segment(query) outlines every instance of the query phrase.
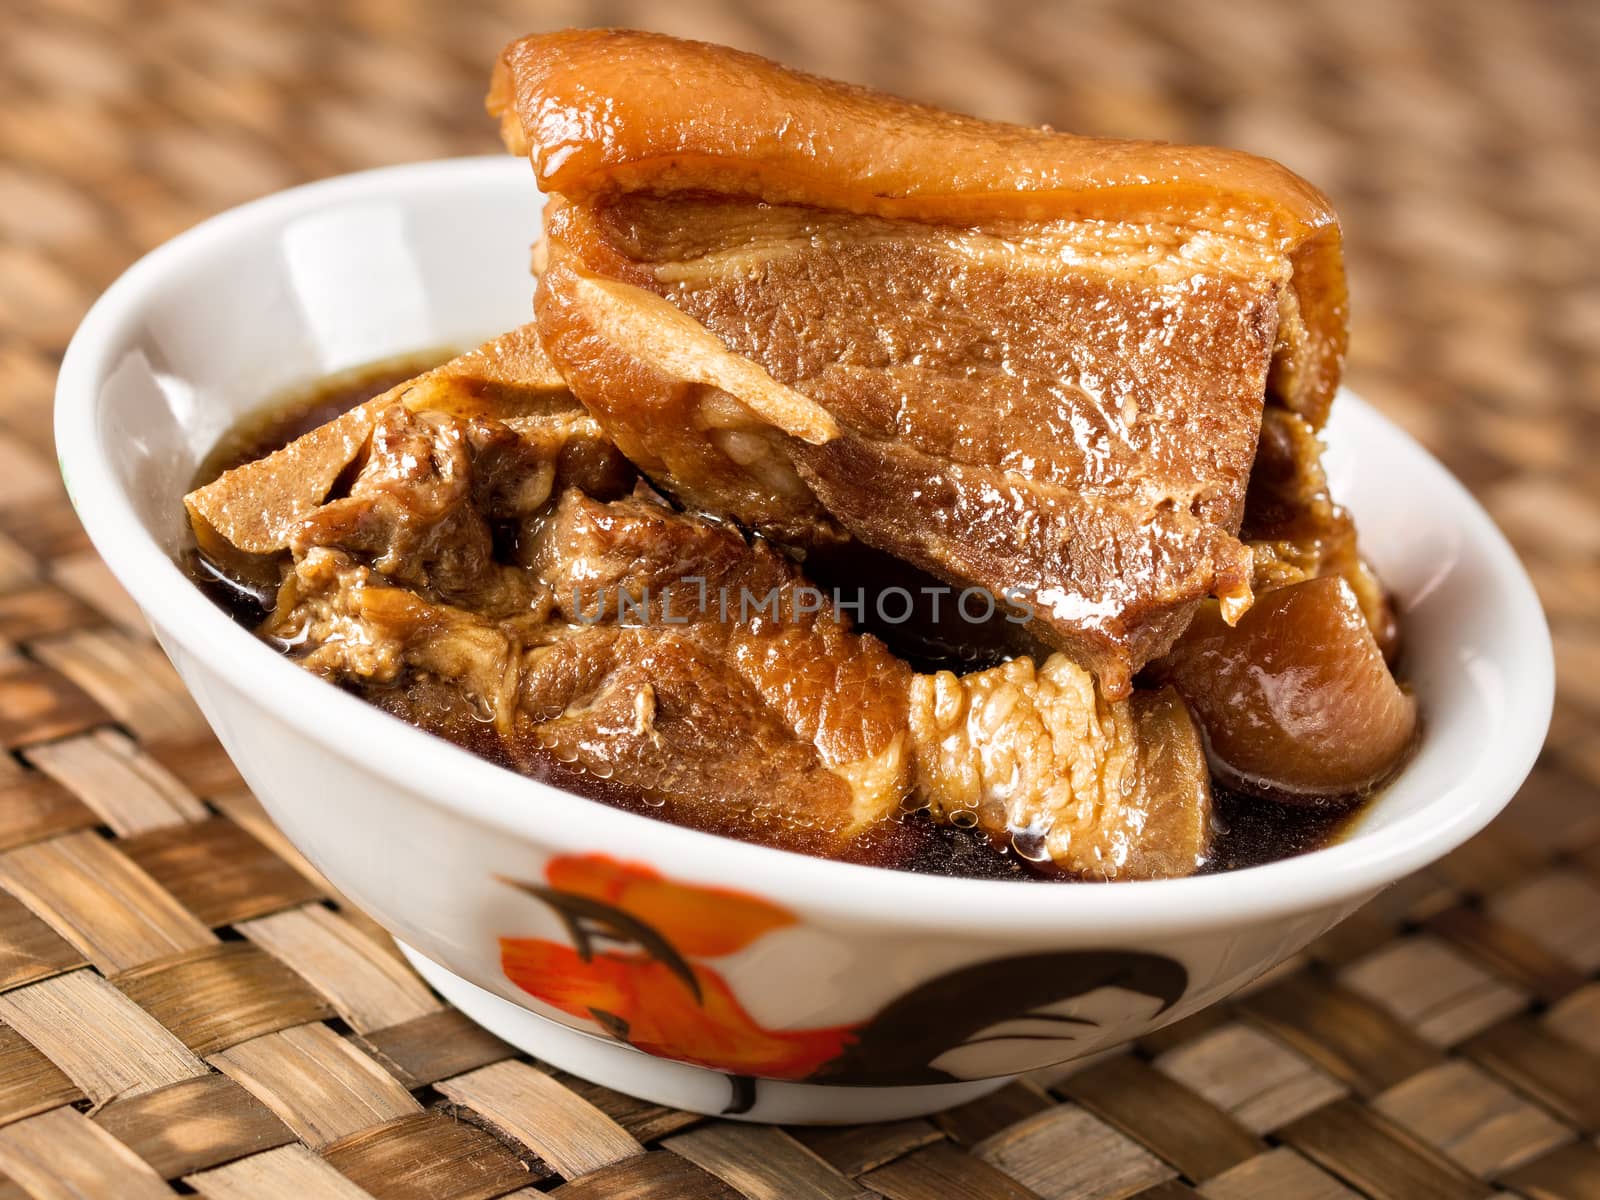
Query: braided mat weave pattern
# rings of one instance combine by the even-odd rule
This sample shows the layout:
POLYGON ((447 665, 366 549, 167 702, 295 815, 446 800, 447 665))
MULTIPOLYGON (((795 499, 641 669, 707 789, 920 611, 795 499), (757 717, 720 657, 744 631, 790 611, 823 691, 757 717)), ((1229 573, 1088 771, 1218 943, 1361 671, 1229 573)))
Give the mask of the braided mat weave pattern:
POLYGON ((1036 5, 1017 0, 796 0, 780 4, 602 2, 429 4, 421 0, 7 1, 0 21, 0 750, 0 1196, 477 1199, 549 1191, 568 1197, 809 1197, 1298 1200, 1600 1197, 1600 399, 1600 110, 1600 6, 1430 0, 1036 5), (1101 133, 1226 142, 1278 157, 1327 188, 1343 215, 1352 254, 1355 319, 1350 383, 1423 439, 1482 497, 1525 555, 1552 617, 1562 680, 1554 731, 1537 772, 1501 822, 1437 867, 1404 882, 1244 995, 1078 1073, 1029 1078, 960 1110, 884 1126, 803 1130, 744 1126, 662 1110, 552 1072, 471 1026, 410 973, 380 929, 340 900, 271 825, 216 745, 138 616, 82 537, 53 469, 49 400, 60 353, 87 304, 139 254, 216 210, 305 179, 382 163, 498 149, 479 102, 493 54, 512 34, 570 23, 642 24, 753 48, 808 68, 990 115, 1101 133))

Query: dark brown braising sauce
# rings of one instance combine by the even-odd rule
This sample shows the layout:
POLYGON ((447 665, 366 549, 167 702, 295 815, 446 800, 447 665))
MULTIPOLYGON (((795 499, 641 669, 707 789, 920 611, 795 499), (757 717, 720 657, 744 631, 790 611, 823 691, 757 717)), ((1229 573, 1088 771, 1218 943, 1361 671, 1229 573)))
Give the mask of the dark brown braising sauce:
MULTIPOLYGON (((938 582, 898 561, 857 545, 810 556, 805 569, 820 588, 865 589, 867 618, 858 627, 877 636, 918 671, 983 669, 1022 653, 1040 653, 1015 626, 998 621, 965 627, 971 634, 952 639, 949 624, 936 626, 927 611, 921 588, 938 582), (872 621, 874 591, 902 587, 919 600, 911 620, 897 624, 872 621)), ((1303 854, 1340 840, 1366 805, 1368 796, 1292 803, 1239 791, 1213 779, 1215 838, 1202 874, 1233 870, 1303 854)), ((195 476, 194 487, 208 483, 224 472, 275 451, 292 440, 446 359, 446 354, 409 356, 345 373, 276 400, 241 421, 219 442, 195 476)), ((624 785, 595 777, 547 756, 513 758, 492 727, 449 700, 450 690, 422 683, 348 690, 392 715, 437 734, 498 765, 608 805, 654 818, 661 815, 624 785)), ((934 825, 924 810, 907 809, 887 855, 897 870, 982 879, 1059 882, 1065 879, 1026 868, 1011 851, 970 830, 934 825)), ((183 564, 198 587, 237 622, 254 631, 272 611, 274 593, 234 578, 190 548, 183 564)))

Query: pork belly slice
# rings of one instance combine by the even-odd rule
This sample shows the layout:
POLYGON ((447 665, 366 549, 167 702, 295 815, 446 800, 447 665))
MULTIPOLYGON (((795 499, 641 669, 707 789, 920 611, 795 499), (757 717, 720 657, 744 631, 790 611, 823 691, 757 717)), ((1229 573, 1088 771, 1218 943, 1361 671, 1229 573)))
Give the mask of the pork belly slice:
MULTIPOLYGON (((905 714, 907 669, 874 639, 854 637, 834 622, 795 621, 792 584, 781 574, 786 620, 724 624, 713 616, 680 624, 619 624, 616 608, 589 610, 593 625, 568 621, 554 603, 556 594, 536 572, 515 569, 533 600, 520 612, 487 613, 426 600, 331 546, 317 546, 300 557, 282 587, 278 608, 261 632, 291 650, 304 668, 360 690, 380 705, 523 772, 693 827, 805 853, 891 863, 913 847, 897 818, 910 787, 905 714)), ((589 524, 573 505, 565 505, 554 520, 589 524)), ((576 530, 551 532, 575 547, 576 530)), ((582 574, 583 563, 565 562, 558 570, 582 574)), ((688 567, 714 571, 715 557, 688 567)))
POLYGON ((545 354, 532 323, 520 327, 393 388, 256 461, 242 465, 192 491, 183 499, 200 551, 240 573, 267 570, 276 578, 271 558, 290 548, 301 522, 329 498, 340 479, 367 459, 380 415, 395 408, 467 419, 494 419, 523 443, 522 470, 509 459, 495 486, 519 491, 526 506, 548 497, 559 473, 599 486, 627 487, 631 474, 593 420, 573 397, 545 354))
POLYGON ((1275 162, 1234 150, 1082 136, 981 120, 791 70, 764 58, 724 47, 635 31, 571 30, 525 37, 507 46, 496 66, 487 104, 511 152, 530 156, 541 189, 579 201, 629 191, 712 195, 964 227, 991 221, 1039 222, 1078 218, 1121 223, 1159 255, 1162 231, 1209 226, 1238 231, 1289 259, 1273 391, 1319 428, 1337 386, 1346 342, 1346 292, 1339 225, 1327 200, 1316 188, 1275 162))
POLYGON ((1133 672, 1171 645, 1204 595, 1218 596, 1232 619, 1249 606, 1249 558, 1236 536, 1266 392, 1319 422, 1338 377, 1344 298, 1337 225, 1320 194, 1278 166, 1231 152, 1096 140, 976 121, 797 74, 733 51, 640 34, 581 32, 527 38, 507 49, 490 99, 513 149, 528 152, 547 192, 545 269, 536 298, 536 319, 552 360, 623 451, 680 501, 801 544, 849 534, 959 585, 981 585, 1036 613, 1040 636, 1095 670, 1111 696, 1126 695, 1133 672))
POLYGON ((676 513, 658 500, 638 497, 603 503, 572 489, 565 493, 534 539, 531 563, 542 584, 551 590, 559 615, 574 623, 619 624, 645 639, 675 639, 687 630, 710 657, 699 668, 707 679, 738 678, 757 704, 816 750, 821 763, 850 783, 858 811, 874 820, 892 814, 909 789, 905 691, 912 672, 876 638, 855 634, 792 562, 758 539, 751 542, 730 526, 676 513))
POLYGON ((812 738, 764 700, 759 690, 726 656, 714 627, 629 627, 493 617, 424 600, 335 550, 320 547, 300 560, 285 587, 287 600, 263 632, 296 645, 301 664, 337 682, 359 686, 367 697, 430 730, 477 749, 514 769, 689 826, 806 853, 891 862, 908 845, 892 818, 905 791, 902 738, 861 761, 830 762, 824 752, 836 719, 818 697, 809 709, 815 718, 812 738))

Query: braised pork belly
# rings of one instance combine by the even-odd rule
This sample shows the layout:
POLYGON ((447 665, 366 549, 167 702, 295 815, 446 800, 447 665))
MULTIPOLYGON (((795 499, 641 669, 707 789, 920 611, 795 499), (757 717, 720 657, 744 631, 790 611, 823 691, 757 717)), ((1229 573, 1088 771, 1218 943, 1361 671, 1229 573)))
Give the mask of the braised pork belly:
POLYGON ((546 192, 545 267, 535 304, 540 330, 556 366, 622 450, 682 503, 800 543, 845 532, 958 585, 979 585, 1036 615, 1040 635, 1093 669, 1113 695, 1125 695, 1140 667, 1169 648, 1203 597, 1216 596, 1231 621, 1250 604, 1250 557, 1237 535, 1269 381, 1287 404, 1320 420, 1335 376, 1343 326, 1337 225, 1320 195, 1280 167, 1233 152, 1096 140, 979 122, 786 71, 745 54, 647 35, 583 32, 531 37, 508 48, 492 103, 513 148, 529 153, 546 192))
POLYGON ((1169 878, 1264 856, 1226 845, 1235 812, 1307 812, 1249 824, 1282 830, 1282 854, 1315 845, 1338 811, 1391 774, 1416 736, 1416 703, 1396 680, 1397 616, 1326 482, 1317 434, 1339 379, 1345 302, 1338 227, 1322 195, 1279 166, 1235 152, 1094 139, 978 121, 803 75, 727 49, 643 34, 580 30, 514 42, 498 67, 488 105, 547 193, 533 322, 205 477, 185 501, 205 579, 227 581, 233 611, 306 670, 511 769, 647 815, 783 849, 887 866, 1089 880, 1169 878), (873 603, 897 592, 907 600, 898 618, 873 603))

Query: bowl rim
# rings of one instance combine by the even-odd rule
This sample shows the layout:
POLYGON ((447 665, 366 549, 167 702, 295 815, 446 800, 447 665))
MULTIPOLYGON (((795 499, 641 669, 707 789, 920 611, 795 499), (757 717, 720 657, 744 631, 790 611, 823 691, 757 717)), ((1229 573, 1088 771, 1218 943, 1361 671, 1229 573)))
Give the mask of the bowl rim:
POLYGON ((832 861, 746 843, 634 814, 520 776, 412 727, 306 673, 254 638, 207 599, 146 529, 119 483, 97 422, 103 381, 117 362, 117 351, 161 282, 222 245, 268 234, 288 221, 342 203, 493 186, 524 186, 537 202, 525 159, 480 155, 371 169, 286 189, 212 217, 151 251, 128 268, 93 305, 69 343, 56 384, 55 435, 68 495, 98 553, 162 634, 295 732, 384 781, 475 820, 539 843, 588 847, 725 887, 743 888, 809 912, 885 927, 936 926, 955 932, 1037 931, 1069 925, 1102 932, 1171 932, 1271 919, 1359 898, 1439 858, 1481 830, 1510 800, 1538 757, 1553 708, 1554 664, 1548 628, 1533 586, 1511 547, 1470 493, 1412 438, 1346 390, 1339 400, 1382 424, 1445 497, 1465 539, 1488 559, 1504 600, 1519 614, 1518 735, 1443 813, 1436 799, 1373 834, 1256 867, 1202 876, 1086 886, 1027 886, 1012 882, 926 875, 832 861))

